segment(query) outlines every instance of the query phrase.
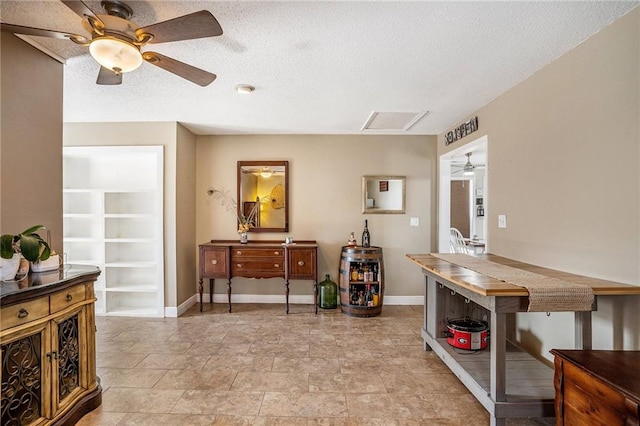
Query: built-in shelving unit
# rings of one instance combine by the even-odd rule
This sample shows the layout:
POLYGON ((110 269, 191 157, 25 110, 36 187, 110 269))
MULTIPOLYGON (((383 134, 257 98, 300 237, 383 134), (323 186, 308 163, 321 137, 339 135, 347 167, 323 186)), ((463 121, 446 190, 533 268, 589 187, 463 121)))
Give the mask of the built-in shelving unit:
POLYGON ((92 146, 88 147, 65 147, 63 169, 64 252, 68 263, 97 265, 103 271, 96 284, 96 315, 164 316, 163 215, 163 149, 159 146, 92 146))

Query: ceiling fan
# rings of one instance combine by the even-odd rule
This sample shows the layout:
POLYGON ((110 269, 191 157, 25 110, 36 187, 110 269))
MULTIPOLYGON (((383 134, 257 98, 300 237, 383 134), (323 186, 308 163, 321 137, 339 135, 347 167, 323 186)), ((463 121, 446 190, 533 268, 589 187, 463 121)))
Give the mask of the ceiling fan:
POLYGON ((223 33, 221 26, 213 15, 208 10, 203 10, 165 21, 142 27, 137 26, 128 19, 133 15, 133 10, 124 2, 117 0, 103 0, 101 4, 107 14, 96 14, 81 0, 60 0, 68 7, 81 17, 84 28, 91 34, 90 38, 81 35, 58 31, 1 23, 0 28, 3 32, 33 36, 38 36, 70 40, 75 43, 89 47, 90 54, 101 65, 96 84, 107 85, 117 85, 122 83, 122 74, 136 69, 145 61, 199 85, 205 87, 215 80, 215 74, 152 51, 141 51, 141 47, 148 44, 170 42, 217 36, 223 33))
POLYGON ((465 164, 460 163, 458 164, 452 163, 450 167, 459 167, 460 169, 453 171, 452 174, 461 173, 466 176, 470 176, 474 174, 474 170, 477 168, 482 168, 486 165, 479 164, 473 165, 470 160, 472 153, 473 152, 469 152, 464 155, 468 158, 465 164))

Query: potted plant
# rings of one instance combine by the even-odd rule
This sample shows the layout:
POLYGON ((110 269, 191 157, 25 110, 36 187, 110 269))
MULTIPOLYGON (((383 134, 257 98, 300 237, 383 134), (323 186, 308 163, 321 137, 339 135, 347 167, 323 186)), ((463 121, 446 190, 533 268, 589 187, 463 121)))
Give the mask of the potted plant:
POLYGON ((14 279, 20 264, 20 258, 22 257, 31 262, 37 262, 47 260, 51 254, 51 250, 47 241, 43 240, 37 232, 45 228, 41 225, 35 225, 16 235, 5 234, 0 237, 0 254, 2 269, 2 280, 14 279))

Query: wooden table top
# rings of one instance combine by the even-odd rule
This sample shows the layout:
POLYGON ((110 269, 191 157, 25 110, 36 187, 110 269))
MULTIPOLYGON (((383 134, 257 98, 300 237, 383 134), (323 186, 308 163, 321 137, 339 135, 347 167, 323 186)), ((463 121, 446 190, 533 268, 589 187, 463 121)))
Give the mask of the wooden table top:
MULTIPOLYGON (((527 289, 492 278, 440 259, 425 253, 426 254, 410 254, 406 255, 412 262, 438 276, 484 296, 528 296, 527 289)), ((473 256, 481 259, 566 281, 591 287, 595 295, 640 295, 640 286, 621 283, 573 274, 529 264, 491 254, 479 254, 473 256)))

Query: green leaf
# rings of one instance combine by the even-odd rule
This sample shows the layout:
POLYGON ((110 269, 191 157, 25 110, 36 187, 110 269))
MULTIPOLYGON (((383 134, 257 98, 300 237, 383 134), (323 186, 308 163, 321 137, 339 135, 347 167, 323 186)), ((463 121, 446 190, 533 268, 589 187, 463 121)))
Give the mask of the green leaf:
POLYGON ((21 234, 20 237, 20 247, 23 257, 28 260, 34 262, 38 260, 40 252, 40 243, 39 239, 33 236, 21 234))
POLYGON ((7 234, 0 237, 0 257, 7 259, 12 258, 14 253, 13 244, 13 236, 7 234))
POLYGON ((29 228, 21 233, 23 235, 31 235, 35 233, 37 231, 41 229, 45 229, 43 225, 36 225, 29 228))

